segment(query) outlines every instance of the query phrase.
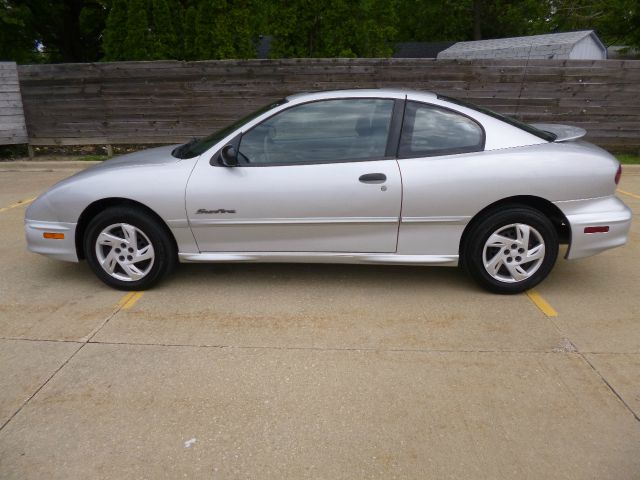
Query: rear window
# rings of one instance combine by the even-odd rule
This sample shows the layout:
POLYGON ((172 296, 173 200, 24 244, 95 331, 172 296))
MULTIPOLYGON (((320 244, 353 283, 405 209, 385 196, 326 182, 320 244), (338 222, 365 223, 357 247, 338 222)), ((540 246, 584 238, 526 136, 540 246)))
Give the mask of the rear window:
POLYGON ((552 143, 557 137, 555 134, 541 130, 523 122, 517 120, 511 117, 503 115, 493 111, 462 100, 444 96, 437 95, 439 99, 465 107, 479 112, 497 119, 545 140, 552 143))

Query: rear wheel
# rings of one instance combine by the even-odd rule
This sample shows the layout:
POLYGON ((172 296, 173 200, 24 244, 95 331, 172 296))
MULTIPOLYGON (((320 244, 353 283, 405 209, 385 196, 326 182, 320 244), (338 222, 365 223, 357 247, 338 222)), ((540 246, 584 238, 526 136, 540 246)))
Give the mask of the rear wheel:
POLYGON ((462 249, 463 264, 475 280, 484 288, 496 293, 518 293, 531 288, 540 282, 549 274, 557 258, 559 242, 557 233, 549 219, 537 210, 526 207, 513 206, 489 213, 473 226, 462 249))
POLYGON ((150 287, 164 277, 175 266, 176 254, 173 243, 161 225, 140 209, 128 207, 112 207, 98 214, 89 224, 84 239, 84 249, 88 263, 94 272, 103 282, 112 287, 123 290, 143 290, 150 287))

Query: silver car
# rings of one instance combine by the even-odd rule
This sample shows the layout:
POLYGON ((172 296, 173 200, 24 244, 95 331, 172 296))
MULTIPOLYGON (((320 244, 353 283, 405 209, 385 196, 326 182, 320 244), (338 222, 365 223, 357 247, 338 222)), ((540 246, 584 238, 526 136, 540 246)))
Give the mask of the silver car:
POLYGON ((337 91, 294 95, 266 107, 208 137, 182 145, 156 148, 115 158, 81 172, 53 186, 28 208, 24 222, 29 250, 74 263, 84 258, 99 278, 112 287, 127 290, 146 289, 164 277, 179 262, 315 262, 463 266, 480 285, 496 293, 515 293, 531 288, 546 277, 555 263, 560 244, 568 244, 567 260, 585 257, 626 243, 632 212, 614 195, 621 171, 618 161, 602 149, 578 139, 586 133, 580 128, 557 125, 527 125, 476 106, 432 93, 395 89, 337 91))

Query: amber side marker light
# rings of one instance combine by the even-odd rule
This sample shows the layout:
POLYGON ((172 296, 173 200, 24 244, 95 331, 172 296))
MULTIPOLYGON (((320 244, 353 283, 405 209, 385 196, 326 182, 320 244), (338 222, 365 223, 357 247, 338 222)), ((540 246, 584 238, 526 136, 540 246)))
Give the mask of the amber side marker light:
POLYGON ((592 227, 585 227, 584 229, 584 233, 588 234, 595 233, 605 233, 609 232, 609 226, 594 226, 592 227))
POLYGON ((44 238, 49 239, 64 239, 65 237, 64 233, 46 232, 44 232, 43 235, 44 238))

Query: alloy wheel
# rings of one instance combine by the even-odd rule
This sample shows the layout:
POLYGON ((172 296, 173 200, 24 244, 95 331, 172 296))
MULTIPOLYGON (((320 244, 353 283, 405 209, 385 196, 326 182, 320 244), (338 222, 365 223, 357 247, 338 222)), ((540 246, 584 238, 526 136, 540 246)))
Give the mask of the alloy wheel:
POLYGON ((101 231, 97 237, 95 244, 95 251, 98 262, 104 271, 113 278, 127 282, 137 281, 145 277, 152 269, 155 259, 155 252, 152 244, 146 234, 138 228, 130 224, 124 223, 117 223, 108 226, 101 231))
POLYGON ((486 241, 483 250, 482 259, 485 270, 492 278, 505 283, 514 283, 523 281, 531 277, 541 266, 545 257, 545 243, 541 234, 532 226, 522 223, 515 223, 500 227, 491 234, 486 241))

